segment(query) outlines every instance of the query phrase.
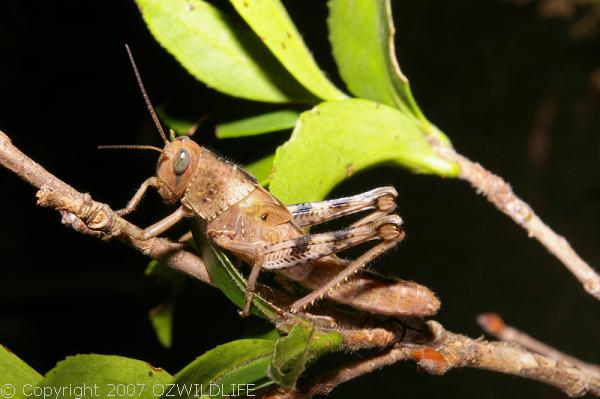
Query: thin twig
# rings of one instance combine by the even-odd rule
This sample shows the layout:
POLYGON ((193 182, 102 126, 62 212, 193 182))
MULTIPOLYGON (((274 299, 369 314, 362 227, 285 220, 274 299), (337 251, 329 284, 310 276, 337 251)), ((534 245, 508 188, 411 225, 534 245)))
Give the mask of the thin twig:
POLYGON ((0 130, 0 163, 38 189, 38 203, 43 206, 48 206, 63 211, 63 223, 68 223, 81 233, 117 239, 147 255, 156 259, 177 270, 206 283, 211 284, 205 265, 197 255, 184 249, 183 245, 173 243, 167 239, 155 238, 143 241, 134 237, 140 237, 141 229, 117 215, 109 206, 92 200, 90 196, 79 192, 47 171, 41 166, 28 157, 12 144, 8 136, 0 130))
POLYGON ((500 177, 487 170, 482 166, 457 153, 451 148, 432 142, 438 153, 446 158, 459 164, 460 168, 460 178, 469 182, 478 192, 482 194, 501 211, 507 215, 526 230, 529 236, 539 241, 544 247, 564 264, 567 268, 581 283, 588 293, 600 300, 600 275, 575 252, 566 239, 555 232, 540 219, 529 205, 515 195, 510 185, 500 177))
POLYGON ((511 326, 507 325, 499 315, 494 313, 481 314, 477 318, 478 324, 482 327, 484 331, 502 341, 517 343, 525 348, 543 355, 558 361, 569 362, 583 369, 587 369, 600 374, 600 366, 588 363, 560 351, 538 340, 511 326))
POLYGON ((574 397, 587 394, 600 395, 600 373, 578 367, 568 362, 554 360, 546 356, 533 353, 519 345, 512 343, 477 340, 447 331, 437 322, 431 320, 428 324, 434 338, 428 343, 416 343, 409 341, 404 341, 384 352, 365 359, 361 359, 336 370, 305 382, 303 390, 298 392, 281 392, 279 396, 271 395, 272 398, 304 399, 319 395, 326 395, 338 385, 388 365, 404 360, 415 360, 421 369, 431 374, 442 375, 452 368, 468 367, 489 370, 536 380, 560 389, 568 395, 574 397))

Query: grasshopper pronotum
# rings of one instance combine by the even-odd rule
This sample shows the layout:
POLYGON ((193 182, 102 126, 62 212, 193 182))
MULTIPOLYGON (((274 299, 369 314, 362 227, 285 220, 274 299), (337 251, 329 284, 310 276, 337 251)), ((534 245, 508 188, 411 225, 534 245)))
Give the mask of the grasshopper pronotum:
POLYGON ((254 178, 238 166, 222 159, 185 136, 167 138, 149 100, 129 48, 127 49, 134 71, 147 106, 165 144, 163 149, 150 146, 103 146, 110 147, 155 149, 160 152, 156 175, 145 180, 124 209, 117 212, 122 216, 135 210, 149 186, 155 188, 166 203, 180 202, 181 206, 170 215, 144 230, 141 238, 146 239, 159 235, 184 218, 198 217, 204 220, 208 237, 219 246, 234 253, 251 266, 245 306, 241 314, 248 315, 256 282, 261 269, 277 271, 314 291, 293 303, 290 310, 299 311, 324 296, 356 308, 389 315, 431 315, 439 309, 439 302, 433 293, 425 287, 411 282, 385 278, 366 272, 355 274, 374 258, 393 247, 404 238, 401 216, 394 214, 396 191, 393 187, 383 187, 350 197, 286 206, 258 184, 254 178), (375 210, 345 229, 317 234, 305 234, 301 229, 365 210, 375 210), (354 261, 345 261, 337 257, 335 253, 371 240, 382 240, 354 261))

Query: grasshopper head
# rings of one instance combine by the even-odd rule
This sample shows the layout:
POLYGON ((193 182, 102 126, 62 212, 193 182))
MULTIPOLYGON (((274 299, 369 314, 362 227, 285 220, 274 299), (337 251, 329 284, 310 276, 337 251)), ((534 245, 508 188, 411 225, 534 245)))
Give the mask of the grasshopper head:
POLYGON ((151 146, 102 146, 106 148, 112 147, 150 149, 161 152, 157 167, 158 191, 165 202, 170 203, 175 202, 183 197, 193 177, 198 165, 200 155, 202 151, 201 147, 186 136, 182 136, 175 138, 175 132, 171 130, 170 135, 171 141, 168 140, 145 89, 139 72, 129 46, 125 45, 137 82, 147 107, 151 115, 155 125, 165 145, 162 151, 159 148, 151 146))
POLYGON ((196 171, 202 150, 201 147, 187 136, 180 136, 172 142, 167 142, 158 161, 157 172, 157 177, 159 181, 159 193, 165 202, 170 203, 175 202, 183 197, 196 171))

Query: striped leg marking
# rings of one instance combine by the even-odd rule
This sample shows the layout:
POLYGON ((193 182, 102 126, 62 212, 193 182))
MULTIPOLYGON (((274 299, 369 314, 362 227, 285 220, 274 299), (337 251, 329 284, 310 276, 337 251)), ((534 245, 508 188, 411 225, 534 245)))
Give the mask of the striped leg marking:
POLYGON ((384 215, 375 220, 356 226, 352 226, 346 229, 318 234, 307 235, 273 244, 264 248, 264 260, 262 267, 268 270, 276 270, 293 267, 297 265, 306 263, 344 250, 367 241, 378 239, 384 239, 388 229, 401 230, 402 220, 399 215, 384 215))
POLYGON ((310 226, 320 224, 340 217, 367 210, 376 209, 383 214, 390 214, 396 207, 394 200, 397 196, 396 190, 392 187, 381 187, 370 191, 353 196, 318 202, 310 202, 291 205, 287 207, 288 211, 292 214, 292 220, 297 226, 302 227, 310 226))

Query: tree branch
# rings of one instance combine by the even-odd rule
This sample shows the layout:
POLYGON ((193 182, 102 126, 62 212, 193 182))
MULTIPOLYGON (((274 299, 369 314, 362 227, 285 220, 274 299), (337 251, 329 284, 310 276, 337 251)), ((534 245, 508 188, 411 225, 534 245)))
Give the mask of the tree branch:
POLYGON ((503 320, 498 314, 492 313, 478 315, 477 320, 484 331, 502 341, 516 343, 527 349, 538 353, 558 361, 567 362, 571 363, 582 369, 588 369, 596 373, 600 373, 600 366, 585 362, 562 352, 524 333, 513 327, 506 325, 503 320))
POLYGON ((600 396, 600 372, 579 368, 571 363, 554 359, 531 352, 519 345, 512 343, 477 340, 447 331, 437 322, 429 320, 428 325, 433 338, 423 344, 424 336, 414 335, 404 340, 385 352, 356 361, 334 371, 304 382, 303 390, 295 392, 285 392, 268 397, 275 398, 303 399, 318 395, 326 395, 338 385, 388 365, 404 360, 415 360, 421 369, 431 374, 442 375, 452 368, 469 367, 494 371, 534 380, 556 387, 572 397, 582 396, 588 393, 600 396))
POLYGON ((460 178, 469 182, 478 192, 482 194, 501 211, 526 230, 529 236, 535 238, 551 253, 562 262, 565 266, 581 283, 588 293, 600 300, 600 275, 575 252, 566 239, 555 232, 540 219, 529 205, 515 195, 510 185, 500 177, 487 170, 481 165, 459 154, 452 149, 432 141, 432 145, 440 155, 459 164, 460 168, 460 178))
POLYGON ((63 211, 63 223, 69 224, 81 233, 106 238, 114 238, 138 250, 146 255, 159 260, 170 267, 206 283, 211 284, 209 275, 202 260, 195 254, 184 249, 183 245, 174 243, 164 238, 154 238, 146 241, 135 238, 141 236, 141 229, 117 215, 109 206, 95 201, 87 194, 82 194, 47 171, 41 166, 28 157, 12 144, 8 136, 0 130, 0 163, 36 188, 40 189, 37 194, 39 205, 51 207, 63 211))

